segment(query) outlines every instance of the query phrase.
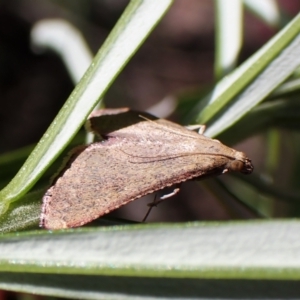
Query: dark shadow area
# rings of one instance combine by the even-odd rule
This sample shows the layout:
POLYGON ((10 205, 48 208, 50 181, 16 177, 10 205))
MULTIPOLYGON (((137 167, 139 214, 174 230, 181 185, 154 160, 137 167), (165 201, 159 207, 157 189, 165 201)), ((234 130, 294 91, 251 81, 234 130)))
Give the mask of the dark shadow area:
POLYGON ((0 275, 0 285, 2 289, 5 285, 9 290, 10 285, 13 288, 17 284, 27 285, 29 292, 31 288, 36 291, 48 290, 51 294, 59 291, 66 290, 72 298, 82 298, 86 291, 91 296, 87 299, 114 299, 121 296, 130 299, 141 297, 147 299, 157 298, 158 299, 299 299, 300 291, 300 287, 299 282, 295 281, 250 280, 223 280, 163 278, 130 277, 108 276, 70 275, 63 275, 55 274, 51 275, 41 274, 28 274, 10 273, 2 272, 0 275))

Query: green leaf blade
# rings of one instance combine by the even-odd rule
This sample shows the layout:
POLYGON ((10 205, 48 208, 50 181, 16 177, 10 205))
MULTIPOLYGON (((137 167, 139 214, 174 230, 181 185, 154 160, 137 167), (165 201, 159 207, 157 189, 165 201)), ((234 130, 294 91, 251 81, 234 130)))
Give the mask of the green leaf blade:
MULTIPOLYGON (((299 13, 289 24, 256 53, 232 73, 220 81, 212 93, 206 97, 205 106, 196 118, 199 124, 204 124, 211 123, 206 133, 208 136, 215 136, 227 128, 235 122, 269 94, 295 70, 299 64, 299 43, 300 21, 299 13), (249 96, 250 92, 255 95, 255 100, 246 98, 245 95, 249 96), (239 108, 239 113, 233 118, 233 109, 239 108), (236 99, 234 98, 243 91, 243 94, 236 99), (227 112, 227 106, 230 106, 231 111, 227 112)), ((202 102, 201 107, 204 107, 202 102)), ((199 108, 194 109, 199 111, 199 108)))
POLYGON ((300 261, 298 233, 300 229, 300 221, 259 221, 261 222, 203 223, 189 223, 181 225, 116 226, 98 229, 90 228, 51 232, 35 232, 3 236, 0 240, 0 271, 23 272, 100 275, 166 277, 242 279, 300 279, 300 261))

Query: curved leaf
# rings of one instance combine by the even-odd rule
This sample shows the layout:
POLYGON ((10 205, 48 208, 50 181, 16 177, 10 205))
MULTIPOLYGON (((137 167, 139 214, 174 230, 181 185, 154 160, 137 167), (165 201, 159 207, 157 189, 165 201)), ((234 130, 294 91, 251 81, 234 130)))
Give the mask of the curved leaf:
POLYGON ((5 235, 0 238, 0 271, 13 272, 76 274, 131 276, 203 278, 270 279, 300 279, 300 242, 299 238, 300 222, 295 220, 285 221, 238 222, 224 223, 190 223, 178 225, 150 225, 120 226, 101 228, 85 228, 70 230, 50 232, 40 231, 5 235))

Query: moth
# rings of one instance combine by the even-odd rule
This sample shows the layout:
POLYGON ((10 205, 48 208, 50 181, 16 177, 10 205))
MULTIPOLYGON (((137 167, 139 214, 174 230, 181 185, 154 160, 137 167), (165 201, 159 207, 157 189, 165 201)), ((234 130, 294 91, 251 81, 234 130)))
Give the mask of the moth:
POLYGON ((79 147, 72 152, 67 163, 60 171, 43 197, 43 201, 40 225, 48 229, 61 229, 81 226, 120 207, 145 195, 170 186, 174 186, 188 180, 197 179, 224 174, 233 171, 249 174, 254 170, 250 159, 244 154, 226 146, 217 140, 206 137, 204 135, 167 120, 157 118, 147 113, 125 109, 106 109, 95 112, 89 118, 87 128, 102 137, 102 141, 79 147))

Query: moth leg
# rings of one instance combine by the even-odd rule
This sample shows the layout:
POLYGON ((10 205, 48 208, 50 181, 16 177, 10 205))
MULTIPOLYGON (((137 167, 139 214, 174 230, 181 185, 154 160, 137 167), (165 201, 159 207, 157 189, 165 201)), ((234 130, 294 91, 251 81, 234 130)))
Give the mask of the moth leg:
POLYGON ((156 201, 157 197, 157 193, 154 198, 154 201, 152 202, 147 204, 148 208, 149 207, 147 212, 145 216, 142 221, 144 223, 148 217, 151 211, 154 206, 157 206, 158 203, 156 201))
POLYGON ((172 192, 161 197, 160 196, 160 201, 157 202, 157 204, 163 201, 164 200, 169 198, 177 194, 180 190, 180 189, 181 188, 177 187, 172 191, 174 192, 172 192))
POLYGON ((169 198, 177 194, 180 190, 179 185, 175 185, 178 187, 174 188, 173 192, 172 192, 161 197, 157 201, 157 195, 155 195, 154 201, 149 203, 148 202, 148 207, 149 207, 147 212, 144 218, 143 218, 142 222, 145 222, 151 211, 153 207, 155 207, 160 203, 169 198))
POLYGON ((195 131, 202 135, 205 131, 206 127, 206 125, 200 125, 196 124, 198 125, 190 125, 185 127, 189 130, 195 131))

